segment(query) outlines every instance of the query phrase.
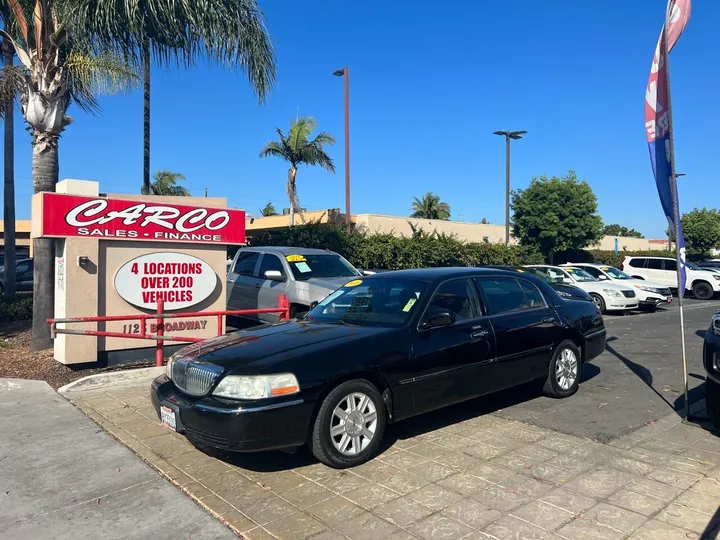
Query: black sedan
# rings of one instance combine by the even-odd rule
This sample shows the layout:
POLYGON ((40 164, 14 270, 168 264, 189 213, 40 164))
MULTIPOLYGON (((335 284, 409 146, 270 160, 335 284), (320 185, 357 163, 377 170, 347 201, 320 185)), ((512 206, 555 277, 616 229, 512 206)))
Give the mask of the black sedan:
POLYGON ((707 331, 705 337, 703 351, 703 356, 704 366, 707 374, 706 381, 706 406, 708 414, 712 423, 717 430, 720 430, 720 311, 712 317, 710 327, 707 331))
POLYGON ((337 468, 355 466, 371 458, 379 446, 386 424, 530 381, 540 380, 547 395, 560 398, 571 396, 577 390, 583 364, 604 351, 606 333, 601 315, 591 302, 562 299, 546 281, 526 273, 480 268, 439 268, 388 272, 353 280, 324 299, 302 319, 269 324, 181 348, 168 363, 166 374, 152 381, 151 398, 161 420, 197 444, 237 451, 252 451, 296 447, 307 443, 318 460, 337 468))

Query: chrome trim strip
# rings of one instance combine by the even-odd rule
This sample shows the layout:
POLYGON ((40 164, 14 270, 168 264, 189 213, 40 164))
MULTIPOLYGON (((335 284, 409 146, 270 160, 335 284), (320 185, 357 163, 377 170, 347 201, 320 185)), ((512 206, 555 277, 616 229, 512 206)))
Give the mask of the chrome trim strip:
POLYGON ((260 406, 248 407, 222 408, 200 403, 196 403, 192 408, 223 414, 239 414, 259 412, 298 405, 304 403, 304 399, 299 399, 291 401, 260 406))

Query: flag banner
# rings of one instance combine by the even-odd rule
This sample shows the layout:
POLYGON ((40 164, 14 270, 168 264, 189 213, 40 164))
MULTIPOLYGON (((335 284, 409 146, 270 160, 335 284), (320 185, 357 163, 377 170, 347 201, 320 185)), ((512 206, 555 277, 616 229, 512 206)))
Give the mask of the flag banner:
POLYGON ((645 124, 651 162, 662 207, 670 225, 670 229, 675 236, 676 248, 679 252, 681 263, 678 269, 678 295, 684 294, 686 286, 686 264, 685 244, 680 223, 675 224, 674 213, 674 205, 679 205, 677 198, 677 189, 673 189, 674 160, 672 155, 671 132, 671 107, 667 56, 679 39, 689 20, 691 8, 691 0, 669 0, 666 18, 656 48, 646 92, 645 105, 645 124))

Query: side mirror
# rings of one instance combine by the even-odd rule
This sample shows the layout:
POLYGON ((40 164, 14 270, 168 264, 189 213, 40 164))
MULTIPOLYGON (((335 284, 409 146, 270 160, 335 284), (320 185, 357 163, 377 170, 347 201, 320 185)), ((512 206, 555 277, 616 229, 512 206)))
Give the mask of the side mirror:
POLYGON ((563 277, 562 279, 562 283, 568 284, 572 284, 573 283, 572 279, 571 279, 567 277, 563 277))
POLYGON ((602 281, 609 280, 609 279, 606 275, 602 274, 600 274, 597 276, 598 280, 602 281))
POLYGON ((316 309, 314 308, 317 307, 319 301, 312 301, 310 305, 310 310, 316 309))
POLYGON ((282 274, 280 271, 274 270, 267 270, 264 274, 265 279, 271 280, 273 281, 282 282, 286 281, 286 279, 282 274))
POLYGON ((438 310, 430 313, 426 320, 422 324, 422 329, 427 329, 451 326, 455 323, 455 315, 449 311, 445 310, 438 310))

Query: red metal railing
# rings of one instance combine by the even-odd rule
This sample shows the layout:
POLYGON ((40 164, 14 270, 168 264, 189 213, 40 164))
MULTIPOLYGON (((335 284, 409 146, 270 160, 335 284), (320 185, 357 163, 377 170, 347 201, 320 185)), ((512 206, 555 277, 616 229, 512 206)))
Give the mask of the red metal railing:
POLYGON ((156 340, 156 366, 163 366, 163 345, 165 341, 192 342, 199 342, 209 338, 189 336, 165 335, 163 319, 170 319, 200 317, 217 317, 217 337, 223 334, 223 317, 227 316, 272 313, 278 313, 280 321, 289 319, 290 311, 290 305, 286 295, 279 295, 277 308, 196 312, 165 313, 162 298, 158 301, 156 314, 150 314, 63 318, 47 319, 47 323, 51 325, 51 337, 54 338, 58 334, 81 335, 136 339, 156 340), (102 331, 98 330, 77 330, 65 328, 57 328, 57 324, 97 322, 114 322, 117 321, 139 321, 140 333, 102 331), (147 321, 155 318, 157 327, 155 334, 149 333, 147 329, 147 321))

